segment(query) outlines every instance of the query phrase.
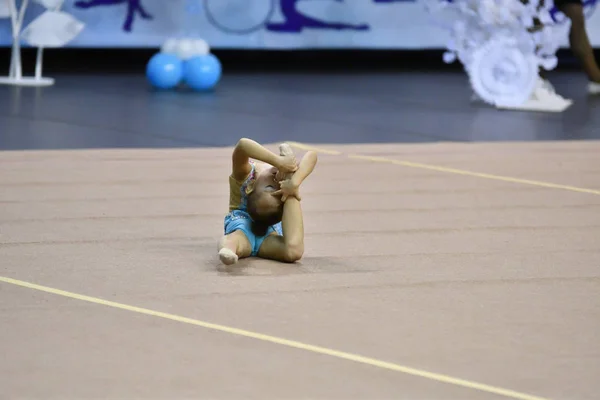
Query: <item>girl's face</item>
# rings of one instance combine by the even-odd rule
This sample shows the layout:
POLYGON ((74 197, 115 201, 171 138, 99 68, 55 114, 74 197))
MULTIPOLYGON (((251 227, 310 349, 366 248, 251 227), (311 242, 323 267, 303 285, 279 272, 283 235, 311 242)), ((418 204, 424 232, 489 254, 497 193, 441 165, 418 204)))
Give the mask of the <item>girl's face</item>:
POLYGON ((279 213, 282 209, 283 203, 280 196, 272 194, 280 189, 280 186, 276 178, 278 170, 274 167, 269 167, 262 171, 260 171, 254 183, 252 198, 257 215, 266 215, 279 213))
MULTIPOLYGON (((278 191, 280 188, 279 182, 277 181, 276 177, 278 170, 274 167, 270 167, 260 172, 255 181, 254 190, 257 194, 262 196, 263 193, 272 193, 278 191)), ((270 197, 277 198, 272 196, 270 197)))
POLYGON ((281 188, 276 178, 278 169, 271 167, 259 173, 255 180, 253 190, 248 199, 248 206, 252 217, 255 221, 268 220, 270 225, 281 221, 283 209, 283 203, 279 195, 272 194, 281 188))

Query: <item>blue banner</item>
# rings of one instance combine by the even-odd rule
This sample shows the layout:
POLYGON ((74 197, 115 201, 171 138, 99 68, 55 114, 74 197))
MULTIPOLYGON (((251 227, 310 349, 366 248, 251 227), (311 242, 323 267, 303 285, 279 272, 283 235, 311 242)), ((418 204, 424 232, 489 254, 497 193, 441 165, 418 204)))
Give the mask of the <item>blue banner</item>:
MULTIPOLYGON (((388 49, 412 49, 445 48, 447 34, 440 28, 433 26, 422 4, 414 0, 76 0, 67 0, 62 9, 86 24, 85 30, 68 46, 73 47, 160 47, 168 37, 187 36, 204 38, 212 48, 293 49, 345 48, 388 49)), ((600 13, 593 13, 588 20, 588 31, 593 44, 600 47, 600 13)), ((0 19, 0 45, 9 45, 11 41, 10 19, 0 19)), ((32 3, 25 18, 24 27, 44 10, 40 4, 32 3)), ((566 29, 562 46, 568 45, 566 29)))

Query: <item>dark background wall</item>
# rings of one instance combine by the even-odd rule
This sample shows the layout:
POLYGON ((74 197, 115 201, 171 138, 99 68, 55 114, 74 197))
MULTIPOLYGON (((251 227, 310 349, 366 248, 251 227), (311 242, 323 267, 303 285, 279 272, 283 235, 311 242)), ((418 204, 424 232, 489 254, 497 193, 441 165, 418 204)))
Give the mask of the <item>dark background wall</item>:
MULTIPOLYGON (((442 62, 443 50, 419 50, 415 51, 395 50, 386 51, 374 50, 321 50, 283 51, 223 50, 213 49, 214 54, 220 58, 226 71, 255 72, 323 72, 327 71, 338 72, 424 70, 463 70, 459 63, 448 65, 442 62)), ((158 49, 98 49, 64 48, 62 49, 46 49, 44 59, 44 71, 51 74, 62 73, 143 73, 147 62, 158 49)), ((578 67, 578 63, 567 49, 559 50, 559 69, 570 69, 578 67)), ((22 52, 24 71, 32 73, 35 63, 35 49, 27 48, 22 52)), ((0 72, 7 73, 10 56, 10 48, 0 48, 0 72)), ((600 50, 595 51, 600 58, 600 50)))

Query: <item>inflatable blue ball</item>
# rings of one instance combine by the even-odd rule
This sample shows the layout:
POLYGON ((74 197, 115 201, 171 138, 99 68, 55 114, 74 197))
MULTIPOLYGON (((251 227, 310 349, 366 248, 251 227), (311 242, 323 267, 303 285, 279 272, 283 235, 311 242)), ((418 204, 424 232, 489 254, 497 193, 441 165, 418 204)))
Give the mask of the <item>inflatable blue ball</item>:
POLYGON ((222 70, 220 61, 212 53, 207 55, 194 57, 186 61, 184 65, 184 80, 187 85, 194 90, 201 91, 209 90, 215 87, 221 78, 222 70))
POLYGON ((183 77, 183 62, 177 57, 173 55, 162 53, 156 53, 150 60, 147 65, 146 72, 147 78, 150 84, 156 88, 163 89, 171 89, 177 86, 181 81, 183 77))

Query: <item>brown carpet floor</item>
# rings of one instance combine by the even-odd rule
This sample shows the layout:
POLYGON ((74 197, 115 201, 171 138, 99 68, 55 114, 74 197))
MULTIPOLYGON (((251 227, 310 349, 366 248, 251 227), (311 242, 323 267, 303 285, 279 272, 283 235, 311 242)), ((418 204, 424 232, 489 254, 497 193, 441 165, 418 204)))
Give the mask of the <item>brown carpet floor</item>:
POLYGON ((531 143, 324 146, 317 169, 303 187, 306 239, 305 259, 293 266, 248 258, 233 268, 222 268, 215 255, 227 205, 230 149, 48 151, 0 152, 0 278, 0 399, 495 399, 503 396, 474 386, 478 383, 515 391, 503 393, 507 398, 598 399, 600 383, 600 142, 537 142, 531 143), (307 348, 298 348, 116 308, 12 284, 11 279, 300 342, 307 348), (466 385, 394 370, 311 351, 311 344, 468 381, 466 385), (356 154, 379 159, 353 158, 356 154))

